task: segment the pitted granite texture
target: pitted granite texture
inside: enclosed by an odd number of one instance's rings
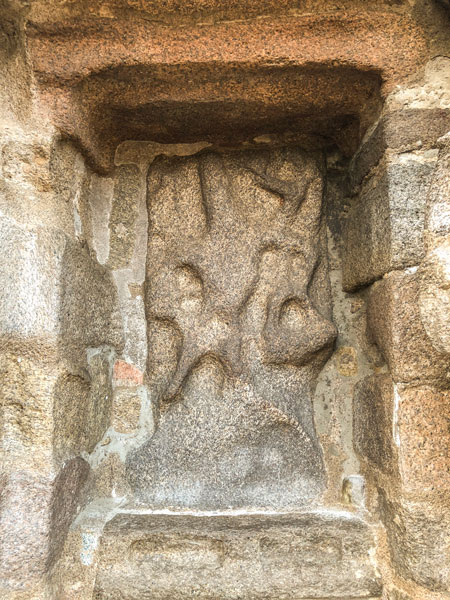
[[[148,381],[152,402],[159,407],[160,417],[156,434],[127,460],[128,479],[139,500],[154,506],[183,506],[213,509],[245,506],[294,507],[316,499],[325,486],[325,472],[312,418],[311,396],[317,375],[331,353],[337,330],[332,322],[325,231],[322,216],[323,167],[321,157],[290,148],[222,154],[207,151],[195,157],[157,160],[150,168],[148,178],[149,241],[147,262],[146,303],[149,350]]]
[[[374,540],[366,523],[356,515],[323,511],[297,514],[196,516],[187,514],[118,514],[106,527],[101,539],[99,565],[94,594],[96,600],[187,600],[195,597],[204,600],[239,600],[246,598],[254,600],[309,599],[333,598],[339,600],[362,598],[373,600],[381,597],[380,581],[369,556],[374,548]]]
[[[259,6],[239,3],[154,3],[131,7],[129,3],[102,4],[101,9],[76,2],[49,10],[41,6],[41,14],[33,6],[27,31],[30,54],[43,105],[47,106],[55,125],[84,148],[96,169],[111,170],[114,149],[126,139],[150,140],[166,143],[205,141],[232,144],[263,134],[298,132],[308,137],[308,145],[322,148],[337,145],[349,156],[356,150],[363,135],[381,108],[380,88],[391,89],[420,68],[427,55],[425,32],[403,6],[397,10],[389,3],[366,2],[364,7],[351,0],[343,6],[331,6],[326,2]]]

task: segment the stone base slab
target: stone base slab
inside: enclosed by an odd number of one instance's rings
[[[381,585],[371,558],[374,550],[374,541],[368,525],[356,514],[326,510],[305,513],[225,514],[150,512],[121,512],[106,525],[100,544],[99,565],[94,594],[95,600],[181,600],[194,598],[209,600],[279,600],[322,599],[349,600],[359,598],[373,599],[381,597]]]

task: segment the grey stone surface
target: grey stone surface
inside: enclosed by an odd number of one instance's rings
[[[397,151],[412,150],[418,148],[434,147],[439,137],[445,134],[450,128],[450,109],[440,108],[411,108],[396,110],[383,116],[370,136],[365,140],[352,160],[350,174],[352,185],[358,185],[361,181],[380,160],[387,149]],[[424,89],[418,88],[415,98],[424,94]]]
[[[419,299],[420,315],[426,333],[434,349],[442,353],[450,354],[450,175],[450,132],[439,140],[440,147],[439,157],[427,200],[426,230],[427,254],[421,266],[421,286]]]
[[[449,356],[450,352],[450,234],[442,243],[433,248],[427,255],[421,266],[420,273],[421,278],[419,298],[420,318],[429,341],[436,352]]]
[[[413,382],[430,383],[447,388],[450,380],[449,361],[448,354],[437,350],[428,336],[421,318],[421,310],[425,310],[421,299],[421,292],[428,287],[423,288],[421,269],[412,272],[404,271],[395,271],[373,285],[368,296],[368,328],[388,365],[394,382],[399,383]]]
[[[358,200],[350,209],[344,235],[343,271],[344,287],[345,291],[352,291],[381,277],[389,271],[419,264],[424,255],[424,243],[423,239],[426,199],[431,174],[435,165],[435,159],[423,161],[414,156],[397,162],[388,161],[380,167],[380,171],[365,183]]]
[[[366,523],[351,513],[324,512],[276,515],[200,516],[177,514],[151,515],[119,514],[106,526],[100,542],[100,559],[94,595],[95,600],[182,600],[196,598],[207,600],[269,600],[313,598],[321,599],[380,598],[381,587],[370,557],[375,542]]]
[[[60,375],[53,392],[54,397],[53,404],[54,436],[53,440],[55,457],[60,461],[84,452],[90,453],[102,437],[111,422],[112,400],[113,396],[111,379],[113,356],[113,351],[108,347],[89,352],[88,374],[83,377],[67,373]]]
[[[4,258],[0,264],[0,279],[10,283],[0,288],[0,330],[3,337],[23,339],[27,338],[57,346],[59,355],[67,362],[77,367],[86,365],[86,348],[108,344],[120,348],[122,344],[122,333],[117,306],[117,295],[110,273],[89,256],[87,250],[58,230],[42,228],[29,229],[17,225],[12,219],[0,218],[0,241]]]
[[[140,196],[144,192],[139,168],[134,165],[122,165],[117,168],[114,187],[114,192],[110,220],[110,250],[108,264],[113,269],[125,268],[129,263],[133,255],[135,239],[134,225],[138,216],[138,208]]]
[[[450,169],[450,124],[449,127],[449,132],[444,136],[438,140],[440,149],[436,166],[432,179],[427,200],[427,206],[425,226],[427,234],[427,242],[432,243],[433,239],[450,235],[450,179],[449,175]]]
[[[66,463],[56,476],[39,474],[35,472],[17,471],[12,474],[0,474],[0,528],[2,532],[2,542],[0,546],[0,595],[6,590],[26,590],[34,582],[38,581],[51,567],[60,555],[71,522],[75,516],[81,490],[88,476],[89,467],[84,460],[78,458]]]
[[[2,218],[0,222],[0,236],[2,251],[4,258],[0,264],[0,276],[2,281],[9,282],[9,286],[2,286],[0,302],[1,311],[0,318],[0,329],[4,335],[8,334],[20,337],[26,337],[32,335],[36,337],[57,338],[59,323],[59,300],[61,291],[58,285],[62,258],[66,240],[64,235],[58,232],[30,231],[17,225],[12,219]]]
[[[127,460],[129,482],[140,500],[153,506],[185,506],[207,508],[250,506],[297,506],[317,498],[326,483],[321,453],[313,425],[311,397],[317,375],[331,353],[336,331],[331,319],[331,313],[325,231],[322,216],[322,166],[320,157],[293,149],[241,152],[222,155],[206,152],[191,158],[161,159],[150,168],[148,179],[149,233],[146,292],[149,354],[148,382],[152,401],[161,409],[157,433]]]

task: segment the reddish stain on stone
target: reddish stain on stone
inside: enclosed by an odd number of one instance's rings
[[[114,365],[113,377],[115,385],[139,385],[143,383],[143,372],[139,369],[133,365],[122,360],[117,360]]]

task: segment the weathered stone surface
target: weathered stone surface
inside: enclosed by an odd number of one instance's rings
[[[322,174],[318,158],[293,149],[219,155],[209,152],[193,158],[163,159],[151,166],[148,181],[150,231],[149,236],[146,307],[149,324],[149,382],[151,401],[161,408],[160,425],[154,436],[128,459],[129,480],[139,499],[156,506],[170,505],[209,508],[236,506],[296,506],[318,496],[325,483],[322,459],[312,421],[311,392],[315,378],[331,352],[336,331],[331,319],[330,294],[322,213]]]
[[[126,480],[125,465],[123,461],[117,453],[111,452],[107,456],[92,472],[92,476],[87,487],[86,494],[91,502],[100,499],[116,497],[131,497],[131,491]]]
[[[27,57],[25,36],[23,24],[23,13],[18,3],[8,2],[2,2],[0,9],[0,34],[2,41],[0,48],[0,119],[12,121],[23,119],[29,115],[32,95],[30,87],[31,71]]]
[[[390,475],[404,493],[422,494],[436,491],[441,492],[450,489],[450,476],[448,466],[448,450],[450,439],[448,424],[450,420],[450,392],[425,386],[417,387],[393,384],[389,375],[377,375],[365,379],[356,386],[354,401],[354,443],[358,453],[383,473]]]
[[[440,505],[434,506],[428,502],[407,501],[402,499],[390,500],[381,494],[381,514],[386,526],[393,564],[399,575],[406,579],[411,579],[417,583],[431,590],[441,592],[448,591],[450,587],[450,517],[448,507]]]
[[[450,234],[450,179],[448,175],[450,171],[450,132],[438,140],[440,148],[437,164],[432,180],[427,200],[426,228],[428,243],[432,246],[434,241],[442,236],[446,236]]]
[[[9,286],[2,286],[0,305],[0,327],[3,335],[7,334],[23,337],[32,336],[56,339],[59,326],[59,301],[62,291],[58,286],[62,258],[66,243],[65,236],[57,232],[42,231],[32,232],[17,226],[13,220],[4,218],[0,222],[0,239],[5,259],[0,264],[0,275],[3,281],[9,281]]]
[[[399,469],[403,485],[406,490],[419,494],[432,491],[443,492],[450,489],[450,470],[448,464],[448,450],[450,446],[450,394],[448,390],[443,391],[429,387],[413,387],[399,386],[396,392],[397,398],[396,431],[394,432],[399,448]]]
[[[60,556],[67,533],[72,522],[79,508],[78,503],[81,499],[81,493],[88,476],[90,469],[88,463],[81,458],[77,457],[65,463],[53,482],[52,491],[49,520],[50,524],[49,535],[49,554],[47,560],[47,567],[53,564]]]
[[[345,7],[347,11],[380,8],[385,11],[392,7],[391,0],[367,0],[362,6],[359,0],[343,0],[341,4],[330,7],[328,0],[306,0],[299,6],[296,0],[285,0],[282,5],[276,0],[249,0],[245,3],[241,0],[191,0],[187,2],[183,0],[168,0],[164,2],[160,0],[143,0],[137,5],[134,0],[105,0],[102,7],[92,5],[86,6],[79,2],[74,1],[68,6],[61,6],[57,0],[35,0],[31,8],[31,21],[39,23],[54,23],[70,16],[74,18],[88,15],[95,22],[96,17],[107,15],[111,17],[116,17],[124,12],[134,14],[138,11],[142,15],[152,16],[168,24],[178,24],[181,18],[184,22],[189,24],[193,21],[208,22],[244,18],[251,19],[258,16],[262,16],[274,18],[279,15],[283,15],[291,13],[301,14],[300,9],[306,13],[315,11],[319,14],[333,10],[338,16]]]
[[[79,354],[83,355],[86,348],[94,348],[104,345],[110,345],[120,351],[123,344],[122,327],[118,312],[116,290],[110,274],[106,269],[91,259],[86,252],[76,246],[69,246],[65,249],[62,259],[61,267],[59,317],[60,325],[59,346],[64,357],[71,360],[76,364],[80,359]]]
[[[94,595],[96,599],[118,600],[124,596],[129,600],[182,600],[190,598],[237,600],[243,598],[278,600],[282,598],[378,598],[381,592],[379,579],[375,573],[370,557],[374,542],[368,526],[360,518],[348,513],[323,512],[316,513],[273,515],[212,516],[136,514],[119,514],[107,525],[101,538],[99,566]]]
[[[89,352],[88,377],[80,377],[66,372],[59,378],[54,393],[53,415],[54,423],[54,438],[53,442],[55,455],[59,460],[74,456],[84,451],[90,453],[102,437],[111,422],[112,402],[113,395],[111,380],[113,353],[109,348]]]
[[[438,138],[446,133],[450,128],[450,109],[440,108],[407,108],[403,110],[396,110],[383,116],[370,136],[364,142],[352,160],[350,175],[352,184],[357,185],[382,158],[387,149],[398,152],[407,151],[436,146]],[[424,92],[419,90],[418,95]]]
[[[138,389],[130,388],[115,388],[113,396],[112,421],[112,426],[114,430],[120,433],[130,433],[136,430],[139,425],[139,420],[142,401],[142,396]]]
[[[363,187],[359,199],[350,209],[344,235],[343,273],[345,290],[352,291],[381,277],[389,271],[419,264],[424,255],[424,238],[423,240],[426,198],[431,174],[435,165],[434,158],[422,160],[413,155],[406,159],[393,161],[389,160],[381,168],[380,173],[371,178]]]
[[[386,590],[386,596],[387,600],[412,600],[410,595],[403,591],[398,589],[393,586],[390,586],[390,588]]]
[[[30,472],[18,471],[10,475],[3,474],[0,499],[0,525],[2,533],[0,591],[4,594],[12,590],[26,590],[32,582],[40,579],[44,575],[59,556],[72,519],[75,515],[81,489],[88,475],[89,467],[83,459],[77,458],[65,464],[57,476],[53,477]]]
[[[450,235],[429,252],[421,266],[420,272],[421,278],[419,300],[420,317],[428,339],[435,350],[440,353],[450,356]]]
[[[83,191],[90,180],[82,156],[69,141],[61,142],[53,130],[38,130],[34,128],[6,126],[2,131],[2,139],[0,143],[0,212],[28,230],[43,227],[49,230],[58,229],[60,234],[64,234],[73,239],[80,236],[80,227],[79,212],[82,208],[85,195]]]
[[[41,577],[45,572],[48,549],[48,524],[49,482],[47,478],[36,475],[17,472],[10,477],[5,473],[2,480],[1,491],[0,517],[2,534],[1,559],[1,566],[2,570],[0,580],[4,592],[20,587],[24,590],[35,579]]]
[[[356,386],[353,404],[353,422],[354,444],[358,453],[373,464],[378,469],[387,473],[393,473],[396,466],[396,445],[394,439],[393,423],[394,409],[394,392],[392,380],[388,375],[367,377]]]
[[[84,451],[91,452],[110,423],[112,398],[110,349],[98,353],[90,358],[89,372],[84,376],[70,372],[59,363],[49,362],[46,356],[39,360],[38,355],[46,347],[39,346],[34,357],[12,353],[0,353],[0,375],[3,383],[0,389],[0,447],[5,461],[18,460],[20,464],[46,472]]]
[[[109,344],[120,348],[122,344],[121,328],[117,312],[115,287],[107,271],[91,259],[87,251],[58,231],[41,228],[30,230],[20,227],[12,219],[2,218],[0,222],[0,239],[5,258],[0,265],[0,277],[10,285],[0,288],[0,328],[3,337],[18,338],[30,338],[39,343],[56,345],[60,356],[68,363],[78,367],[86,365],[86,348]]]
[[[43,464],[47,467],[52,464],[54,435],[53,404],[54,396],[61,372],[53,366],[49,366],[25,356],[4,352],[0,356],[0,375],[2,384],[0,388],[0,447],[2,451],[2,458],[6,463],[6,458],[24,461],[30,467],[42,470]],[[69,406],[74,402],[75,397],[71,395]]]
[[[380,108],[380,83],[390,88],[419,68],[427,54],[424,32],[411,15],[373,2],[371,8],[351,1],[348,11],[325,2],[296,4],[294,12],[271,8],[272,18],[248,18],[249,6],[235,3],[232,36],[228,22],[220,20],[225,8],[223,3],[210,3],[202,23],[205,5],[180,8],[179,13],[191,16],[181,25],[177,14],[165,4],[152,3],[151,19],[133,5],[133,12],[124,18],[129,7],[98,13],[94,9],[88,21],[85,7],[73,2],[68,12],[51,11],[49,19],[36,19],[28,28],[28,43],[43,103],[47,105],[55,123],[66,135],[79,141],[100,169],[111,168],[114,148],[126,139],[149,139],[164,143],[208,141],[234,143],[266,133],[302,133],[315,148],[338,144],[349,156],[356,149],[363,133]],[[155,16],[159,9],[162,14],[160,20]]]
[[[447,386],[450,380],[449,363],[448,355],[438,352],[433,346],[427,335],[420,316],[420,305],[421,279],[420,272],[403,272],[397,271],[391,273],[381,281],[375,283],[370,292],[368,306],[368,324],[374,339],[388,364],[394,381],[402,383],[411,382],[431,383],[442,386]]]
[[[450,354],[450,176],[450,133],[439,140],[440,148],[438,162],[434,174],[427,201],[426,230],[427,254],[421,266],[421,287],[419,299],[420,315],[426,333],[432,345],[438,352]]]
[[[144,193],[140,171],[138,167],[134,165],[124,165],[117,168],[117,172],[115,180],[114,193],[109,228],[110,226],[110,250],[108,262],[108,266],[114,269],[122,268],[128,265],[132,258],[135,240],[134,233],[134,226],[137,219],[139,199],[140,195]]]

